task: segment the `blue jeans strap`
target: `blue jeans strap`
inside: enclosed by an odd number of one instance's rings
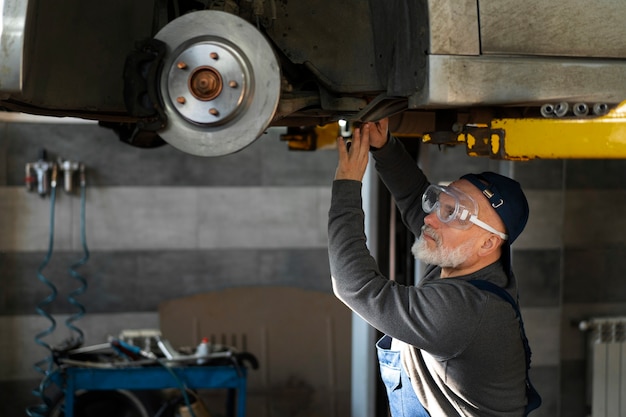
[[[428,413],[421,404],[414,391],[409,378],[401,362],[401,352],[391,350],[391,337],[385,334],[376,344],[381,376],[387,392],[392,417],[429,417]]]

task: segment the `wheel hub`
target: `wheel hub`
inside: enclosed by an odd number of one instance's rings
[[[201,67],[196,69],[189,79],[189,89],[192,95],[197,99],[203,101],[208,101],[212,100],[219,95],[222,89],[223,85],[222,79],[219,72],[215,68],[209,67]]]
[[[214,125],[222,123],[236,116],[237,112],[243,110],[244,99],[248,92],[248,70],[241,55],[234,48],[230,48],[215,42],[201,42],[188,47],[181,52],[174,60],[175,64],[170,67],[168,75],[167,90],[169,97],[175,98],[174,108],[186,120],[192,123],[203,125]]]
[[[216,156],[236,152],[257,139],[269,125],[277,108],[280,95],[280,69],[272,48],[260,32],[246,21],[232,14],[216,11],[199,11],[184,15],[168,24],[155,37],[167,44],[168,50],[160,80],[160,92],[168,119],[167,126],[158,133],[167,142],[185,152],[201,156]]]

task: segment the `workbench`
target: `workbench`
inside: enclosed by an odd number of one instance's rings
[[[229,410],[229,415],[235,417],[245,417],[246,395],[246,379],[247,373],[245,367],[231,366],[168,366],[168,369],[161,365],[155,366],[126,367],[116,368],[100,368],[71,366],[66,368],[59,375],[60,381],[55,381],[63,388],[65,395],[65,417],[73,417],[75,394],[78,390],[158,390],[170,388],[177,388],[182,389],[182,384],[189,389],[229,389],[229,401],[236,395],[236,404],[228,404],[228,408],[236,408],[236,415],[233,410]]]

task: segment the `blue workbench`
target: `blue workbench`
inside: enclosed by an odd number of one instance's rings
[[[163,366],[151,366],[112,368],[96,368],[71,366],[64,369],[60,376],[65,394],[65,417],[74,417],[73,413],[76,390],[158,390],[170,388],[182,388],[181,384],[190,389],[228,389],[230,393],[236,393],[236,417],[245,417],[246,395],[246,368],[234,366],[197,366],[172,366],[167,369]]]

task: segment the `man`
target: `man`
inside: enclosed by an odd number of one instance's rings
[[[516,315],[516,303],[473,284],[488,282],[517,299],[517,284],[510,265],[510,245],[522,232],[528,217],[528,204],[518,182],[494,173],[470,174],[446,187],[431,185],[397,139],[388,134],[387,119],[376,123],[368,123],[355,130],[350,148],[341,137],[337,140],[339,160],[334,182],[329,217],[329,255],[334,292],[346,305],[385,335],[377,344],[382,379],[386,385],[392,417],[413,416],[524,416],[527,403],[527,360],[522,326]],[[378,173],[396,201],[406,225],[419,238],[412,249],[415,256],[429,264],[418,286],[400,285],[383,277],[367,248],[361,197],[361,183],[368,161],[371,149]]]

